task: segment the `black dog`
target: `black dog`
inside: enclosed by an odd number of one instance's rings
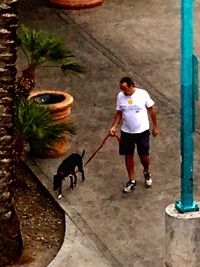
[[[57,190],[59,190],[59,194],[58,198],[61,198],[62,196],[62,181],[65,177],[69,176],[70,178],[70,187],[72,190],[75,184],[76,187],[77,181],[77,177],[75,169],[76,167],[78,168],[78,172],[81,172],[82,176],[82,183],[85,179],[83,167],[83,160],[82,160],[85,153],[85,149],[82,154],[83,155],[76,154],[78,153],[73,153],[64,160],[63,161],[58,168],[57,173],[58,174],[54,175],[53,183],[53,187],[54,191]]]

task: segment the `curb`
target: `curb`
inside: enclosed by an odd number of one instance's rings
[[[63,198],[58,201],[54,194],[54,192],[52,188],[52,184],[47,176],[43,172],[33,159],[29,158],[26,154],[23,160],[26,165],[45,188],[53,198],[59,206],[65,213],[65,233],[63,243],[60,249],[54,259],[50,263],[47,267],[81,267],[85,266],[90,267],[122,267],[122,266],[98,237],[90,228],[88,224],[84,220],[70,204]]]

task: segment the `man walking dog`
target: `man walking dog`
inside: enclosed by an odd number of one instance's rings
[[[146,90],[142,89],[136,88],[134,83],[130,77],[123,77],[120,82],[120,86],[121,92],[117,95],[116,111],[115,118],[112,126],[110,130],[110,135],[115,135],[118,126],[121,122],[121,134],[119,148],[119,154],[125,156],[125,163],[128,174],[129,180],[126,185],[123,189],[123,192],[126,193],[133,191],[136,187],[136,181],[134,167],[134,154],[135,146],[137,146],[137,150],[141,163],[143,167],[143,172],[145,180],[145,185],[149,188],[152,184],[152,180],[150,171],[149,152],[149,138],[150,134],[149,127],[149,115],[152,122],[152,135],[155,137],[158,133],[158,129],[156,117],[156,111],[154,106],[154,102],[149,95]]]

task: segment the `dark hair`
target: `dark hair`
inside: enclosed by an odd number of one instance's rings
[[[133,81],[130,77],[124,77],[120,80],[120,84],[126,83],[128,87],[131,87],[131,85],[135,86],[134,82]]]

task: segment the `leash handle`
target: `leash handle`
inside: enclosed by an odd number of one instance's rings
[[[109,137],[116,137],[119,143],[120,139],[116,134],[112,135],[108,134],[103,140],[100,145],[97,149],[90,157],[86,162],[84,165],[85,167],[92,159],[103,146],[108,138]]]

